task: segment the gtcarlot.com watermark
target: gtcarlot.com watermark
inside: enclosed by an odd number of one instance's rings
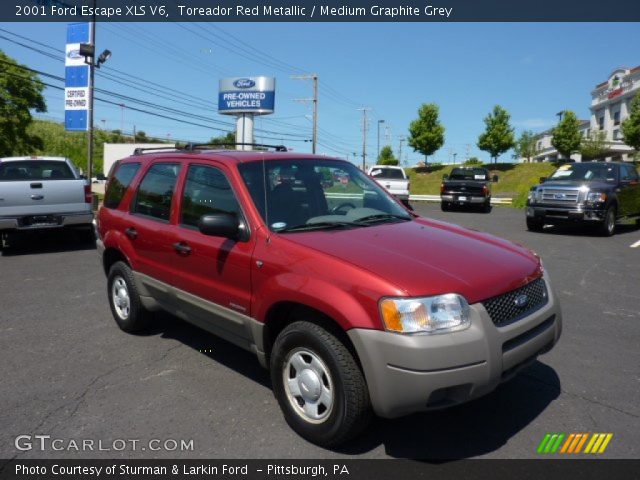
[[[194,451],[194,439],[150,439],[146,440],[126,438],[118,438],[110,440],[98,439],[73,439],[53,438],[49,435],[32,435],[27,434],[15,436],[14,445],[18,451],[50,451],[79,452],[102,451],[106,452],[121,451],[162,451],[177,452]]]

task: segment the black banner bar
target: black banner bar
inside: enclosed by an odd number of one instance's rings
[[[182,478],[194,479],[213,478],[224,480],[267,480],[299,478],[304,479],[325,478],[329,480],[395,480],[399,479],[458,480],[490,479],[495,480],[540,480],[569,480],[573,479],[588,480],[614,479],[619,480],[636,480],[640,471],[640,460],[602,460],[598,459],[578,460],[466,460],[453,462],[431,463],[408,460],[207,460],[30,460],[0,460],[0,480],[52,479],[63,480],[80,480],[93,479],[110,480],[119,479],[162,480]]]
[[[349,22],[640,22],[640,0],[620,0],[614,3],[607,3],[600,0],[574,0],[570,1],[546,0],[527,1],[509,0],[394,0],[371,1],[353,0],[339,2],[319,0],[246,0],[97,0],[97,9],[92,11],[94,0],[1,0],[0,5],[0,22],[68,22],[91,21],[95,13],[96,21],[107,22]]]

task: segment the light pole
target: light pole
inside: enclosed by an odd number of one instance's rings
[[[385,120],[378,120],[377,125],[377,161],[379,160],[380,154],[380,125],[383,123],[385,123]]]
[[[91,25],[90,44],[80,44],[79,54],[85,57],[85,63],[89,65],[88,107],[88,144],[87,153],[88,157],[87,166],[87,176],[90,184],[93,174],[93,147],[94,113],[94,88],[95,68],[99,68],[104,63],[111,57],[111,51],[106,49],[101,53],[95,62],[96,17],[95,12],[97,10],[96,5],[96,0],[93,0],[93,16]]]
[[[456,160],[457,154],[455,151],[453,154],[453,161],[454,165],[456,164]]]

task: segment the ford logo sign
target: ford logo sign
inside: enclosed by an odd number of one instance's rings
[[[67,53],[67,57],[71,59],[75,59],[82,58],[78,49],[74,49],[76,50],[71,50]]]
[[[563,199],[567,196],[565,194],[559,193],[557,194],[555,194],[554,197],[556,199]]]
[[[518,308],[522,308],[526,306],[527,305],[529,301],[529,297],[526,295],[522,294],[522,295],[517,296],[514,302],[515,304]]]
[[[243,78],[234,81],[233,84],[235,87],[243,89],[251,88],[255,86],[255,81],[252,80],[247,78]]]

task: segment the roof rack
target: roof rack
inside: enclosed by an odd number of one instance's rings
[[[143,154],[148,151],[170,150],[181,150],[185,147],[181,147],[181,146],[176,144],[175,146],[169,147],[170,146],[164,147],[139,147],[134,149],[133,155],[139,155]]]
[[[267,144],[247,143],[220,143],[212,144],[206,143],[202,144],[188,143],[184,148],[184,150],[189,151],[194,151],[199,148],[210,147],[219,147],[240,146],[244,146],[259,147],[267,149],[269,148],[273,149],[278,152],[284,152],[288,151],[287,147],[283,145],[271,145]]]

